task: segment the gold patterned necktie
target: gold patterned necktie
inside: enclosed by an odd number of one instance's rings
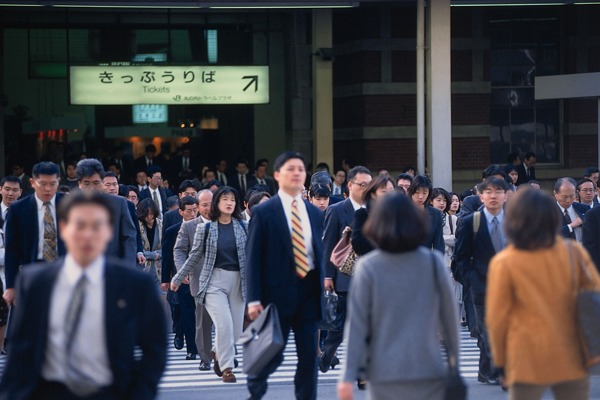
[[[305,278],[310,269],[308,263],[307,252],[304,238],[302,225],[297,204],[297,200],[293,200],[292,205],[292,242],[296,274],[301,278]]]
[[[57,251],[57,234],[54,219],[51,212],[50,208],[51,202],[45,202],[44,205],[45,210],[43,222],[44,230],[43,255],[44,260],[48,262],[53,262],[58,258]]]

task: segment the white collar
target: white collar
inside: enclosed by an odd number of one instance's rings
[[[302,193],[300,193],[296,196],[294,197],[288,194],[282,190],[281,189],[278,191],[278,195],[282,200],[285,204],[289,204],[291,207],[291,203],[295,200],[299,202],[299,203],[303,201]]]
[[[34,197],[36,201],[37,205],[37,209],[40,210],[43,208],[44,204],[44,202],[36,196],[38,195],[34,193]],[[52,206],[55,206],[56,194],[55,194],[51,200],[48,202],[50,202]]]
[[[493,219],[496,218],[501,225],[503,220],[504,214],[504,210],[502,209],[498,215],[495,215],[495,216],[484,207],[483,210],[485,216],[488,223],[488,224],[492,223]]]
[[[349,196],[348,197],[355,211],[363,207],[362,205],[356,202]]]
[[[96,285],[102,282],[103,274],[104,273],[105,259],[103,255],[99,256],[86,267],[84,268],[79,265],[70,254],[66,254],[64,266],[64,273],[69,284],[73,286],[77,283],[82,274],[85,274],[88,280],[91,285]]]

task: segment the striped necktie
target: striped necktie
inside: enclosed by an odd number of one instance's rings
[[[56,226],[50,208],[51,202],[45,202],[44,205],[45,210],[44,214],[43,223],[43,235],[44,239],[43,244],[43,259],[48,262],[53,262],[58,258],[57,249],[57,235]]]
[[[292,205],[292,239],[295,268],[297,275],[301,278],[305,278],[310,269],[308,265],[307,252],[304,238],[302,225],[297,204],[297,200],[293,200]]]

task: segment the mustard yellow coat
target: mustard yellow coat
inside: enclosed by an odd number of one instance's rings
[[[521,250],[510,245],[491,260],[487,277],[486,320],[494,365],[505,368],[507,383],[547,384],[584,378],[588,375],[584,362],[583,349],[577,329],[575,315],[575,294],[566,241],[558,236],[554,247],[529,251]],[[577,243],[570,241],[574,259],[579,259],[590,274],[591,281],[588,285],[583,282],[581,268],[578,280],[585,287],[600,287],[600,276],[585,249]]]

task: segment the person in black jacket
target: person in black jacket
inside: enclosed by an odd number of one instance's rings
[[[367,220],[374,201],[385,194],[385,193],[394,191],[396,187],[395,182],[388,176],[379,175],[373,179],[366,188],[363,197],[363,203],[366,207],[358,209],[355,213],[353,222],[351,226],[352,232],[352,246],[354,251],[360,256],[367,254],[375,248],[372,244],[363,234],[362,228]]]
[[[434,208],[429,204],[433,189],[432,184],[428,177],[420,175],[418,175],[412,181],[407,194],[417,206],[424,207],[425,212],[429,218],[429,226],[427,238],[423,245],[428,248],[438,250],[443,254],[445,250],[445,246],[443,236],[442,213],[438,210]]]

